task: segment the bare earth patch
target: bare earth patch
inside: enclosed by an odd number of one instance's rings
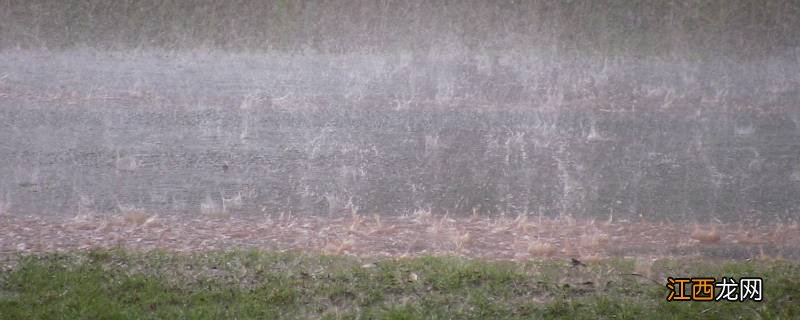
[[[589,261],[612,257],[632,257],[648,259],[689,256],[736,259],[766,259],[777,258],[800,259],[800,225],[797,221],[750,226],[739,224],[685,225],[663,222],[612,220],[602,221],[575,219],[571,217],[546,218],[534,216],[506,217],[463,217],[439,216],[424,212],[399,217],[351,215],[329,217],[309,216],[237,216],[219,215],[183,216],[162,216],[134,212],[116,216],[91,216],[67,218],[0,216],[0,251],[5,254],[20,252],[48,252],[120,247],[145,251],[157,249],[178,252],[206,251],[231,249],[292,250],[352,255],[367,258],[431,255],[455,255],[496,260],[523,260],[533,258],[574,258]]]

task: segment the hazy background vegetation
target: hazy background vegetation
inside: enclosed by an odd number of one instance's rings
[[[242,0],[233,2],[172,0],[108,1],[94,0],[72,1],[45,0],[25,1],[3,0],[0,4],[4,9],[0,15],[0,36],[2,48],[34,48],[63,49],[87,46],[108,49],[156,48],[175,49],[209,48],[242,51],[278,51],[300,52],[311,50],[326,53],[379,53],[428,50],[482,52],[537,49],[536,54],[562,58],[582,55],[632,58],[655,57],[679,60],[716,59],[755,60],[770,56],[796,59],[800,38],[795,35],[800,28],[800,4],[793,1],[704,1],[694,0],[657,2],[628,0],[580,1],[301,1],[268,1]]]

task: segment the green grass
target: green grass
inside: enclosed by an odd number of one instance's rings
[[[354,258],[296,253],[248,252],[220,252],[184,255],[164,252],[137,253],[115,250],[19,257],[0,277],[0,319],[47,319],[256,318],[261,319],[278,318],[491,319],[563,318],[578,319],[704,318],[797,318],[800,314],[800,265],[795,262],[725,262],[660,260],[653,265],[653,273],[677,276],[759,276],[765,279],[764,302],[666,302],[667,288],[638,277],[627,275],[633,271],[634,263],[629,260],[609,260],[590,264],[586,267],[572,268],[565,261],[494,262],[447,257],[382,260],[365,267],[365,262]]]

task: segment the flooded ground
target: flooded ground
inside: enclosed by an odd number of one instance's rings
[[[499,215],[538,213],[600,219],[609,216],[708,223],[716,219],[731,223],[747,217],[764,220],[796,218],[800,207],[800,112],[796,105],[798,65],[774,60],[729,64],[680,63],[655,59],[616,61],[587,57],[570,63],[517,53],[475,55],[345,54],[305,54],[143,51],[135,53],[75,49],[67,52],[7,51],[0,55],[0,202],[5,211],[17,215],[71,216],[88,213],[120,213],[131,207],[158,214],[224,211],[236,214],[336,215],[358,206],[360,214],[400,215],[427,208],[436,213]]]

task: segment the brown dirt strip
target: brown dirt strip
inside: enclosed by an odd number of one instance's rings
[[[235,249],[284,250],[297,250],[369,257],[390,257],[432,255],[454,255],[495,260],[524,260],[534,258],[576,258],[586,261],[615,257],[634,257],[655,258],[688,256],[736,259],[800,258],[800,225],[797,221],[749,226],[741,224],[685,225],[663,222],[612,220],[601,221],[577,219],[571,217],[543,218],[535,216],[505,217],[463,217],[439,216],[424,212],[399,217],[351,215],[330,217],[308,216],[161,216],[135,212],[112,216],[88,216],[71,218],[0,216],[0,252],[5,254],[67,251],[117,247],[145,251],[157,249],[178,252],[188,252]]]

